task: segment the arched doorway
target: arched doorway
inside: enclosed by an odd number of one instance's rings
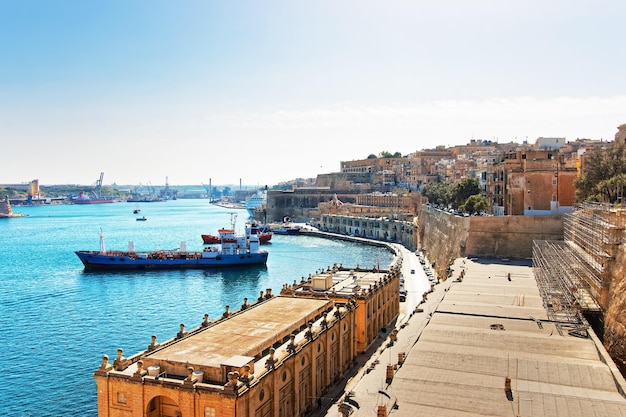
[[[179,407],[174,400],[168,397],[162,396],[157,396],[152,399],[149,403],[147,407],[146,414],[147,417],[181,417],[182,415]]]

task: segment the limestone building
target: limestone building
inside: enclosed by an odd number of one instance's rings
[[[576,167],[561,158],[557,151],[547,150],[527,150],[511,152],[501,156],[500,160],[493,164],[485,174],[486,194],[488,200],[492,206],[493,214],[500,215],[538,215],[559,214],[572,211],[575,199],[575,193],[574,180],[577,175]]]
[[[188,332],[182,327],[177,337],[158,345],[155,338],[145,351],[126,359],[120,349],[112,365],[104,355],[101,365],[95,373],[98,395],[98,413],[100,417],[142,416],[155,417],[218,417],[223,416],[278,417],[301,416],[312,410],[331,385],[352,367],[356,356],[374,342],[380,329],[393,323],[399,312],[399,271],[353,270],[334,267],[283,287],[280,297],[260,297],[258,301],[232,313],[228,309],[222,318]]]

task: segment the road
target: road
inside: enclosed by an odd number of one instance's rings
[[[402,266],[401,271],[405,281],[404,286],[407,292],[406,302],[400,302],[400,322],[404,321],[415,309],[422,302],[424,293],[430,291],[431,285],[423,267],[420,263],[417,255],[403,246],[398,244],[392,244],[402,255]]]

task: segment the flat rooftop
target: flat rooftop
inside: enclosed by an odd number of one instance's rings
[[[267,301],[233,316],[226,320],[145,356],[144,360],[148,365],[154,361],[162,361],[194,364],[209,367],[219,368],[223,364],[227,364],[233,357],[255,357],[274,344],[280,341],[320,314],[332,305],[331,300],[284,297],[275,297]]]
[[[351,390],[351,399],[361,406],[354,409],[354,416],[368,415],[383,403],[390,412],[394,402],[399,407],[390,415],[399,416],[435,415],[444,417],[487,416],[550,416],[626,416],[626,400],[623,395],[624,380],[595,336],[580,337],[558,328],[548,318],[530,265],[511,263],[467,262],[455,264],[452,280],[438,285],[424,306],[424,312],[415,313],[409,320],[407,326],[399,331],[397,344],[380,353],[378,367],[384,370],[387,363],[397,364],[395,352],[406,352],[406,359],[396,370],[392,380],[384,382],[373,372],[364,376]],[[505,392],[505,377],[511,380],[511,394]],[[462,282],[453,282],[463,268],[465,272]]]
[[[363,290],[368,290],[378,284],[389,272],[388,270],[370,270],[348,269],[337,269],[332,271],[318,272],[310,275],[310,283],[306,282],[301,285],[296,284],[295,295],[307,295],[310,287],[315,291],[320,292],[324,292],[330,294],[334,294],[341,297],[348,298]]]

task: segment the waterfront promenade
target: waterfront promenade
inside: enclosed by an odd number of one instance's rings
[[[390,415],[397,416],[535,416],[626,416],[625,381],[594,334],[582,338],[564,331],[548,319],[529,262],[458,259],[452,267],[452,278],[437,285],[417,311],[401,316],[397,324],[397,340],[392,342],[388,333],[381,336],[381,343],[363,356],[357,374],[330,391],[316,415],[334,417],[342,415],[340,410],[344,410],[352,416]]]

